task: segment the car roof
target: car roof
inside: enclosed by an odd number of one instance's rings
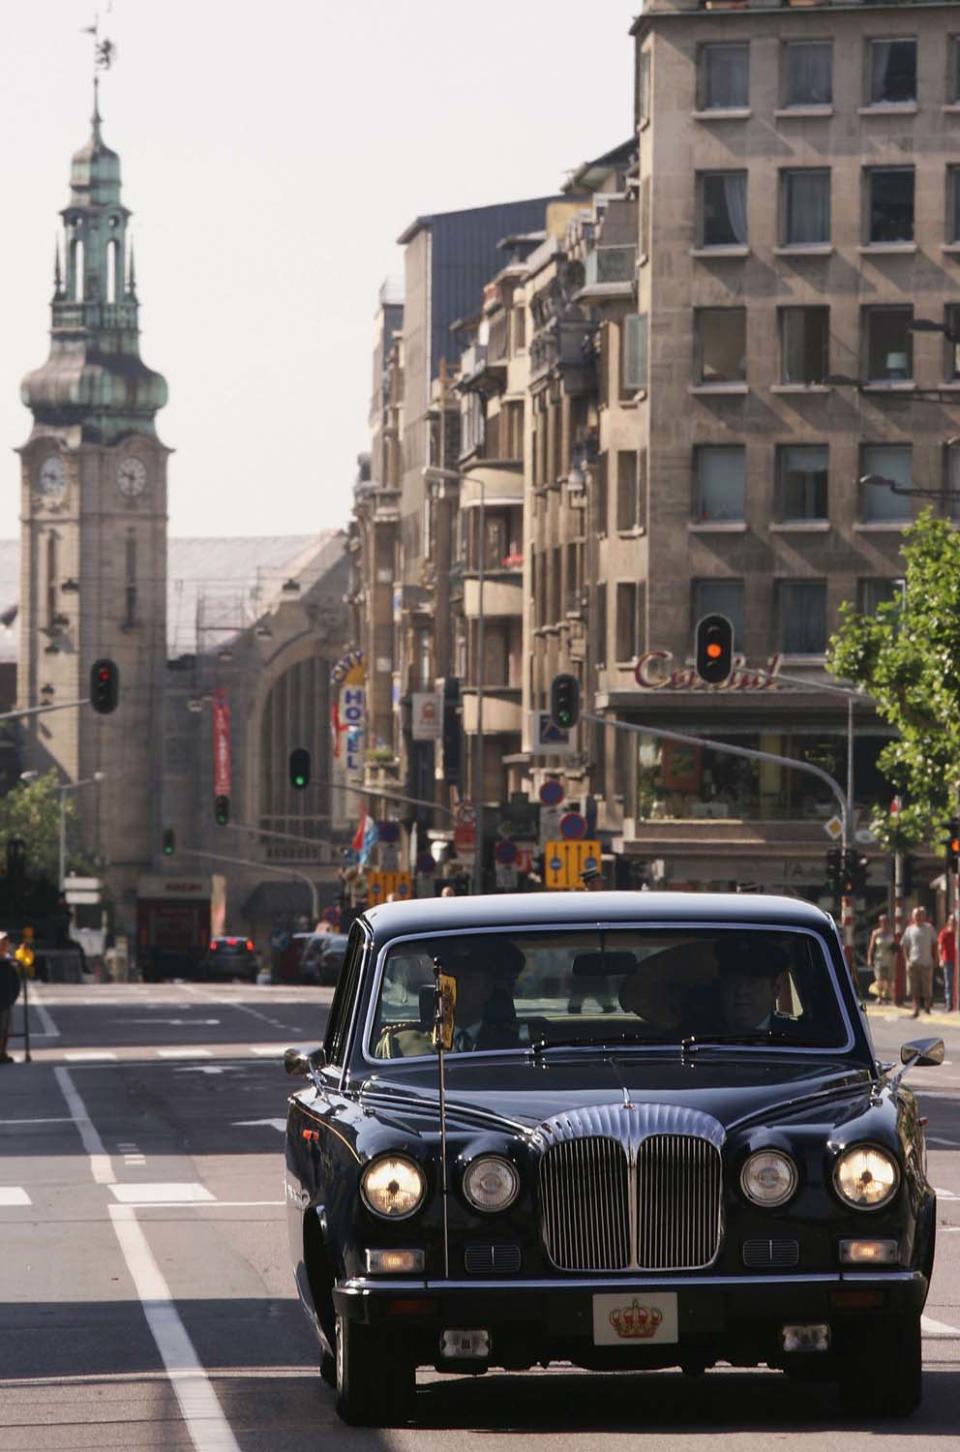
[[[599,892],[556,892],[425,898],[378,905],[367,909],[362,916],[379,942],[414,933],[445,932],[480,928],[505,929],[574,924],[609,924],[638,925],[648,922],[703,922],[779,926],[800,926],[822,931],[834,929],[832,919],[818,907],[795,898],[757,894],[621,891]]]

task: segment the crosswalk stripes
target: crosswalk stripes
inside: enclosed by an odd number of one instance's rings
[[[22,1187],[16,1186],[0,1186],[0,1206],[30,1206],[32,1202],[30,1197]]]

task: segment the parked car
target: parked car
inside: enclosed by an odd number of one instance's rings
[[[199,976],[226,980],[239,978],[251,982],[256,982],[259,965],[259,956],[252,939],[235,936],[219,936],[211,939],[206,952],[199,965]]]
[[[813,905],[773,896],[609,893],[423,899],[369,908],[353,925],[322,1048],[287,1050],[286,1068],[308,1081],[290,1096],[286,1148],[288,1231],[297,1289],[323,1348],[321,1374],[336,1387],[337,1409],[346,1422],[385,1424],[411,1414],[418,1365],[454,1372],[525,1368],[558,1359],[596,1370],[678,1367],[696,1374],[720,1361],[837,1382],[847,1406],[874,1415],[907,1415],[921,1396],[920,1318],[933,1270],[935,1209],[915,1096],[900,1082],[909,1065],[941,1062],[943,1041],[927,1039],[903,1046],[901,1069],[878,1062],[832,920]],[[433,1048],[439,989],[446,1052]]]
[[[323,985],[335,985],[339,978],[344,961],[348,938],[346,934],[329,934],[319,954],[318,959],[319,983]]]

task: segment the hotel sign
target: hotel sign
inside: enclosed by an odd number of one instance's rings
[[[711,685],[703,682],[693,667],[671,668],[674,658],[671,652],[660,650],[645,652],[639,659],[634,672],[637,685],[645,691],[764,692],[777,689],[777,679],[782,659],[779,654],[771,656],[762,670],[747,668],[744,656],[735,656],[733,670],[727,680],[717,685]]]

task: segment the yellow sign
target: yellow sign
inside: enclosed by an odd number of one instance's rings
[[[440,1001],[438,1018],[433,1027],[432,1034],[432,1043],[435,1048],[452,1049],[453,1041],[456,1001],[456,978],[443,972],[438,964],[437,985]]]
[[[376,870],[367,871],[368,899],[371,905],[383,903],[389,900],[406,900],[412,897],[412,882],[411,873],[405,872]]]
[[[33,977],[33,969],[35,961],[35,954],[28,942],[23,942],[16,950],[14,954],[14,958],[20,965],[25,975],[29,977]]]
[[[545,887],[549,890],[577,890],[581,888],[580,874],[586,868],[601,868],[601,845],[599,841],[590,839],[571,840],[561,839],[546,842],[544,852],[544,875]]]

